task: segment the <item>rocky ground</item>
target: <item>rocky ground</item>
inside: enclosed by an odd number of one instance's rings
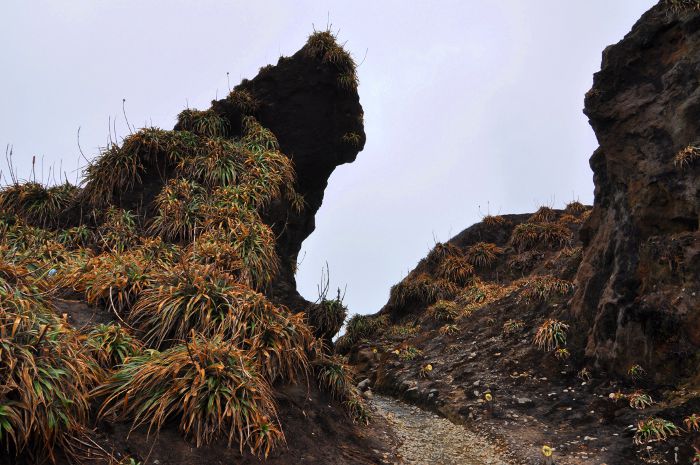
[[[472,431],[435,414],[407,404],[392,398],[378,395],[372,397],[372,404],[375,408],[375,417],[385,419],[395,432],[399,441],[398,447],[393,457],[393,463],[401,463],[418,465],[439,464],[466,465],[499,465],[514,464],[503,449],[503,444],[494,443],[491,439],[476,434]]]

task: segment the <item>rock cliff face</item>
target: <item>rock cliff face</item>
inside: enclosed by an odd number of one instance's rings
[[[585,352],[602,368],[621,374],[634,364],[639,364],[655,375],[657,382],[698,372],[697,350],[700,346],[700,249],[698,227],[700,191],[698,153],[693,147],[700,145],[700,14],[697,7],[679,10],[671,7],[672,2],[662,2],[644,15],[624,39],[604,50],[601,71],[595,74],[593,88],[586,94],[585,109],[600,145],[591,158],[590,165],[594,173],[595,201],[592,213],[581,232],[585,254],[576,278],[576,292],[571,305],[573,315],[585,336]]]
[[[282,151],[293,160],[297,176],[297,190],[304,198],[306,206],[299,214],[286,202],[278,202],[270,206],[265,213],[266,220],[273,228],[278,236],[278,252],[282,260],[282,268],[274,290],[277,297],[291,304],[306,305],[296,291],[294,271],[301,244],[315,229],[315,215],[321,205],[329,177],[337,166],[354,161],[359,151],[363,149],[366,140],[363,125],[363,112],[356,89],[344,87],[338,83],[338,71],[334,64],[318,58],[310,53],[308,44],[293,56],[280,58],[276,66],[263,67],[253,80],[245,80],[234,90],[251,96],[255,101],[253,115],[276,135]],[[241,127],[238,123],[244,115],[236,101],[229,98],[213,102],[212,108],[232,121],[232,127]]]

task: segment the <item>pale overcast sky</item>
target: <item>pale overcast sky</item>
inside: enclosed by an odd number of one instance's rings
[[[329,19],[359,63],[360,95],[365,114],[367,144],[355,163],[339,167],[331,178],[314,234],[304,244],[298,282],[301,293],[313,301],[325,261],[330,264],[331,286],[347,286],[346,300],[352,312],[374,313],[386,302],[390,286],[400,280],[434,244],[434,240],[444,241],[480,219],[483,214],[532,212],[543,203],[559,207],[574,198],[591,204],[593,187],[588,160],[597,144],[581,108],[605,46],[619,41],[655,0],[479,0],[440,1],[356,0],[351,1],[95,0],[3,0],[0,9],[0,144],[12,144],[21,176],[29,176],[32,155],[44,160],[44,171],[60,162],[73,181],[78,160],[76,130],[81,127],[81,147],[90,158],[107,142],[109,118],[117,118],[117,131],[122,137],[127,131],[121,115],[123,97],[131,124],[172,128],[176,116],[185,106],[207,108],[211,99],[227,94],[227,71],[233,86],[245,77],[253,77],[259,68],[299,49],[313,28],[324,29]]]

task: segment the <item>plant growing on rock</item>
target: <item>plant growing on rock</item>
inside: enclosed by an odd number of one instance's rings
[[[558,320],[552,319],[547,319],[538,329],[534,338],[534,344],[542,350],[551,351],[561,348],[566,345],[566,333],[569,328],[568,325]]]
[[[342,138],[343,142],[356,148],[360,147],[361,143],[361,137],[358,133],[352,132],[347,132],[349,133],[344,134]]]
[[[479,242],[469,247],[466,252],[466,260],[475,267],[484,268],[492,266],[495,263],[497,256],[503,253],[504,250],[492,243]]]
[[[572,201],[566,205],[565,210],[566,213],[572,215],[578,215],[588,210],[588,209],[585,205],[578,201]]]
[[[433,370],[433,368],[432,364],[425,364],[427,365],[422,366],[419,372],[419,376],[422,378],[427,378]]]
[[[413,346],[409,346],[400,352],[399,357],[400,359],[409,361],[417,358],[422,355],[422,351]]]
[[[643,378],[646,374],[646,370],[643,369],[641,365],[637,364],[634,364],[628,369],[627,374],[631,379],[635,380],[639,380]]]
[[[229,131],[229,122],[212,110],[208,110],[202,111],[194,109],[185,109],[178,116],[178,129],[190,132],[199,136],[211,138],[222,137],[226,137]]]
[[[137,228],[135,215],[130,211],[114,207],[110,207],[104,214],[104,220],[97,230],[97,235],[103,248],[117,252],[122,252],[136,243],[137,237]]]
[[[257,111],[260,103],[249,90],[240,88],[236,88],[229,93],[227,100],[230,102],[244,114],[248,115]]]
[[[643,409],[650,406],[654,403],[652,398],[647,394],[641,391],[636,391],[626,396],[629,402],[630,407],[637,409]]]
[[[518,332],[524,328],[524,322],[518,320],[508,319],[503,326],[503,334],[507,336],[511,335]]]
[[[422,273],[415,276],[410,275],[400,283],[392,287],[390,295],[390,304],[396,307],[401,307],[409,303],[414,302],[420,303],[426,305],[432,304],[438,300],[450,300],[457,294],[458,288],[455,284],[445,279],[434,279],[426,273]]]
[[[515,227],[511,237],[511,242],[514,248],[520,251],[533,249],[537,247],[550,248],[560,248],[570,243],[572,234],[568,227],[559,223],[548,223],[524,223],[520,224]]]
[[[168,420],[178,420],[180,431],[187,437],[193,439],[197,447],[225,437],[230,445],[237,440],[241,451],[247,446],[254,454],[267,455],[272,448],[283,440],[283,435],[276,421],[276,409],[269,384],[259,373],[248,355],[233,344],[217,336],[208,339],[196,335],[190,342],[174,346],[163,352],[152,350],[140,356],[131,357],[103,384],[93,394],[106,397],[99,412],[101,418],[115,417],[120,420],[131,420],[134,428],[148,424],[150,430],[160,430]]]
[[[455,320],[460,314],[460,309],[455,302],[444,300],[439,300],[428,308],[426,313],[426,317],[434,321],[443,322],[450,322]]]
[[[673,423],[664,419],[656,417],[650,417],[643,420],[639,420],[637,424],[637,429],[634,436],[634,444],[643,444],[655,441],[666,441],[669,437],[679,435],[678,427]]]
[[[518,301],[527,304],[538,302],[547,302],[553,295],[565,296],[573,290],[573,285],[571,282],[557,278],[551,275],[542,276],[536,277],[526,283],[518,298]]]
[[[305,49],[307,56],[319,59],[324,63],[328,63],[334,66],[338,72],[338,86],[347,90],[353,90],[357,88],[358,82],[356,71],[356,66],[352,56],[339,45],[336,40],[336,37],[330,30],[314,32],[308,39]]]
[[[695,432],[700,431],[700,415],[694,413],[684,419],[683,422],[688,432],[695,431]]]
[[[444,279],[459,286],[463,286],[473,281],[474,275],[474,268],[465,257],[458,255],[445,257],[438,266],[438,275]]]
[[[344,362],[343,358],[336,355],[331,356],[323,355],[313,361],[314,370],[319,384],[319,388],[330,393],[335,398],[339,400],[345,400],[349,398],[354,385],[354,373],[351,367]]]
[[[386,318],[356,314],[350,318],[346,326],[346,335],[353,344],[364,339],[372,338],[378,331],[386,326]]]
[[[485,224],[489,226],[499,226],[504,225],[508,222],[507,221],[503,216],[497,215],[492,215],[488,214],[484,216],[483,215],[482,222]]]
[[[307,316],[310,326],[315,328],[317,337],[321,337],[329,341],[336,335],[341,328],[348,312],[347,306],[343,303],[344,298],[339,287],[337,290],[337,296],[333,299],[329,299],[328,296],[330,275],[328,267],[322,273],[322,283],[318,288],[318,297],[317,301],[309,306],[306,311]]]
[[[571,354],[570,353],[567,348],[559,348],[554,350],[554,355],[558,360],[562,360],[563,361],[569,359]]]
[[[439,331],[441,335],[446,336],[444,335],[450,336],[458,333],[459,329],[457,325],[453,324],[447,324],[443,326],[442,326]]]
[[[556,217],[556,213],[551,207],[545,206],[541,206],[528,220],[529,223],[538,223],[549,222],[553,221]]]
[[[673,161],[674,165],[675,166],[680,169],[684,169],[689,167],[697,161],[700,157],[700,145],[689,145],[683,149],[676,154]],[[695,0],[690,0],[691,2]]]
[[[343,402],[346,411],[351,419],[356,423],[367,425],[371,422],[371,414],[369,408],[356,391],[355,391],[352,396]]]

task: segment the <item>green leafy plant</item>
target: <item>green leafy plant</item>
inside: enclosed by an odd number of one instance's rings
[[[221,137],[226,137],[229,131],[229,122],[224,118],[212,110],[201,111],[194,109],[187,109],[178,114],[178,129],[191,132],[199,136],[212,138]]]
[[[193,240],[197,226],[202,223],[202,204],[204,200],[204,189],[196,183],[185,179],[170,179],[153,201],[158,211],[149,228],[149,232],[160,236],[167,240],[184,239],[182,240]]]
[[[636,391],[626,396],[629,402],[630,407],[637,409],[643,409],[650,406],[654,403],[653,399],[647,394],[641,391]]]
[[[130,334],[126,329],[117,324],[99,324],[90,331],[87,335],[86,344],[89,350],[101,366],[108,369],[124,363],[130,357],[140,354],[143,348],[141,342]]]
[[[670,421],[656,417],[650,417],[646,419],[638,421],[637,425],[637,429],[634,436],[634,444],[643,444],[655,441],[666,441],[669,437],[679,435],[678,427]]]
[[[353,344],[361,340],[371,338],[380,330],[386,326],[386,319],[379,317],[365,315],[355,314],[348,321],[346,327],[346,335]]]

